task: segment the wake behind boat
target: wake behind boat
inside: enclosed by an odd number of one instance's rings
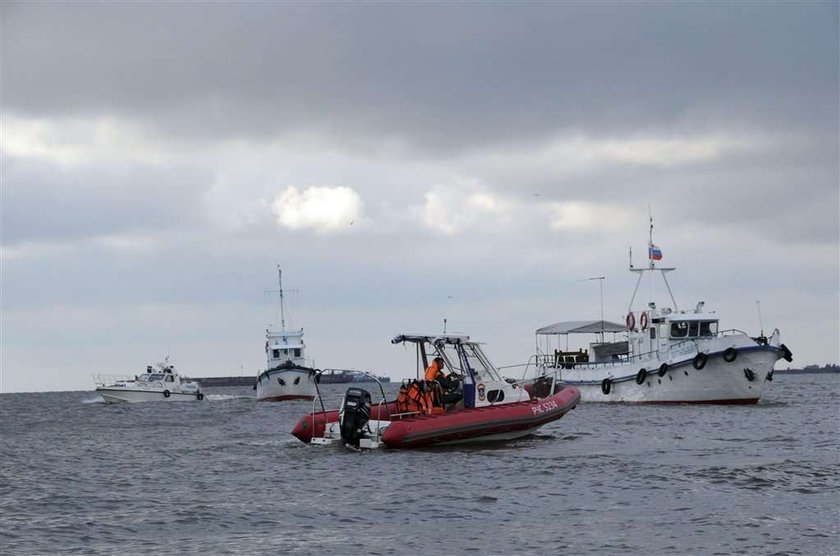
[[[656,267],[655,261],[662,259],[661,250],[652,243],[652,225],[648,247],[649,267],[629,269],[639,276],[624,325],[601,320],[560,322],[537,329],[537,363],[544,376],[559,375],[562,383],[580,388],[582,401],[621,402],[753,404],[758,402],[767,384],[772,381],[775,362],[780,359],[792,360],[792,353],[780,340],[778,328],[768,338],[762,332],[755,338],[739,330],[720,330],[717,313],[705,311],[701,300],[692,311],[679,310],[665,274],[676,269]],[[633,301],[644,273],[660,273],[670,295],[673,307],[658,307],[652,300],[637,316],[633,311]],[[597,338],[586,349],[568,350],[569,335],[594,334]],[[605,334],[613,334],[613,341],[607,342]],[[565,338],[566,349],[561,346],[561,338]]]
[[[267,360],[267,369],[258,375],[254,387],[258,401],[313,400],[316,393],[315,379],[316,369],[306,365],[304,335],[303,329],[291,330],[286,328],[284,300],[284,291],[282,285],[282,271],[278,265],[280,316],[280,329],[269,327],[266,331],[266,339],[265,348]]]
[[[550,385],[543,398],[537,398],[521,385],[502,378],[478,344],[467,336],[453,335],[404,335],[395,336],[391,343],[415,344],[418,359],[427,369],[426,379],[436,364],[440,375],[436,380],[404,380],[396,400],[387,401],[380,383],[381,402],[374,404],[370,393],[358,387],[348,388],[339,409],[327,411],[321,402],[321,410],[301,417],[291,433],[302,442],[316,444],[342,443],[355,448],[406,448],[515,439],[532,433],[545,424],[559,419],[576,406],[581,394],[575,387],[557,389]],[[449,369],[449,375],[444,377],[441,369]]]
[[[158,363],[156,367],[147,366],[146,372],[138,375],[133,378],[110,375],[94,375],[94,380],[96,387],[96,391],[107,403],[131,403],[149,401],[186,401],[203,400],[204,396],[199,383],[182,376],[177,373],[174,366],[168,363],[168,357],[166,363]]]

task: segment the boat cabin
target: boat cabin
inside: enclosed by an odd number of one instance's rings
[[[302,367],[305,363],[305,344],[303,338],[303,329],[297,330],[278,330],[266,329],[266,342],[267,368],[270,369],[289,362]]]
[[[135,377],[135,381],[141,383],[149,383],[158,382],[171,383],[176,382],[176,373],[173,365],[169,365],[159,364],[157,368],[150,365],[146,367],[146,372]]]
[[[648,310],[638,314],[628,313],[625,325],[601,320],[589,321],[570,321],[555,323],[536,330],[538,366],[569,369],[584,364],[603,364],[628,362],[631,358],[653,353],[663,355],[676,349],[682,349],[688,343],[717,338],[719,331],[719,323],[716,314],[703,312],[703,302],[699,302],[694,311],[673,311],[669,308],[658,309],[654,303],[648,303]],[[573,334],[594,334],[597,338],[585,349],[569,350],[569,336]],[[608,340],[606,334],[612,334],[612,339]]]
[[[392,339],[392,344],[407,343],[416,345],[417,367],[417,379],[422,379],[421,375],[435,357],[441,357],[445,364],[445,373],[450,373],[459,383],[459,388],[463,396],[463,404],[465,408],[480,407],[503,403],[512,403],[529,399],[529,394],[518,385],[505,380],[487,357],[479,343],[470,340],[468,335],[441,335],[399,334]]]

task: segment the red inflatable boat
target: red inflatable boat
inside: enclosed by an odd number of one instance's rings
[[[552,387],[526,390],[519,384],[502,378],[478,345],[466,336],[431,336],[401,335],[394,338],[393,343],[411,342],[418,344],[418,353],[427,367],[429,352],[449,371],[449,375],[439,380],[404,381],[397,400],[385,403],[382,389],[382,402],[372,404],[370,393],[357,387],[349,388],[339,409],[317,411],[301,417],[292,431],[293,435],[305,443],[328,444],[339,442],[358,448],[409,448],[460,443],[509,440],[530,434],[545,424],[559,419],[577,405],[581,394],[574,386],[557,390]]]

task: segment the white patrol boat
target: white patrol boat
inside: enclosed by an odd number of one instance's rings
[[[655,261],[661,259],[661,251],[652,243],[652,225],[648,247],[649,266],[645,268],[633,268],[631,260],[630,271],[640,275],[623,325],[602,320],[560,322],[537,329],[537,364],[541,374],[557,376],[563,384],[579,387],[583,402],[717,403],[722,404],[752,404],[758,402],[768,382],[772,381],[775,362],[780,359],[792,360],[791,351],[781,342],[778,328],[767,338],[762,331],[756,338],[738,330],[720,330],[717,313],[705,311],[701,300],[692,311],[679,310],[665,275],[676,269],[656,267]],[[659,307],[652,301],[638,315],[633,312],[633,303],[644,273],[661,273],[674,307]],[[594,334],[596,338],[586,349],[568,350],[568,339],[572,334]],[[613,334],[612,341],[606,341],[606,334]]]
[[[269,327],[266,331],[265,349],[267,358],[267,369],[258,374],[255,386],[257,401],[312,400],[316,393],[315,378],[316,370],[306,365],[304,335],[303,329],[291,330],[286,329],[284,298],[284,291],[282,287],[282,271],[278,265],[280,316],[280,329]]]
[[[94,380],[96,387],[96,392],[108,403],[128,403],[151,401],[186,401],[203,400],[204,396],[199,383],[182,376],[177,373],[174,366],[169,364],[167,357],[167,362],[159,363],[155,366],[147,366],[146,371],[134,377],[120,377],[113,375],[94,375]]]

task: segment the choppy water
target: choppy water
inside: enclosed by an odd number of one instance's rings
[[[498,446],[362,453],[302,445],[287,432],[311,403],[255,403],[251,389],[217,389],[202,403],[111,405],[97,403],[93,392],[0,395],[0,554],[327,554],[489,553],[494,554],[840,554],[840,377],[823,375],[777,376],[761,404],[752,407],[583,405],[531,438]],[[335,384],[333,395],[345,389]]]

